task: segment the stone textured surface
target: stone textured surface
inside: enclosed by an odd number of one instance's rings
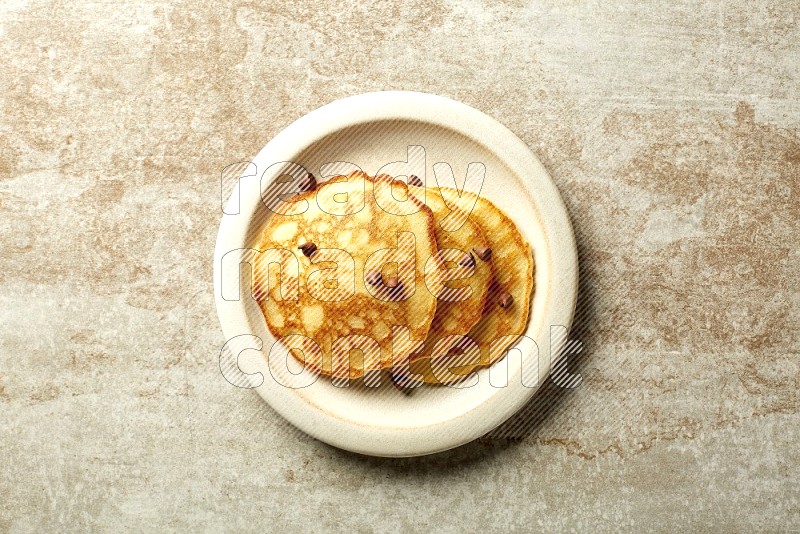
[[[721,2],[473,1],[222,3],[6,0],[0,3],[0,297],[0,532],[103,530],[303,531],[316,530],[383,531],[503,529],[796,531],[800,529],[798,363],[800,352],[800,2],[792,1]],[[233,388],[220,376],[216,360],[223,341],[211,298],[212,249],[219,217],[219,172],[226,164],[247,159],[286,124],[334,98],[379,89],[408,89],[443,94],[479,108],[506,124],[538,154],[562,191],[576,227],[583,268],[576,334],[586,348],[571,365],[584,379],[576,390],[547,387],[523,414],[492,436],[434,457],[403,460],[367,459],[332,449],[294,431],[252,392]]]

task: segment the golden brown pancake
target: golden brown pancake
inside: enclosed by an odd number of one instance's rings
[[[477,368],[489,366],[500,359],[526,329],[533,290],[533,279],[534,263],[530,246],[520,233],[513,221],[491,202],[479,196],[469,218],[481,227],[492,251],[491,260],[494,276],[480,321],[470,330],[468,337],[475,345],[466,340],[454,340],[450,350],[441,349],[437,354],[424,353],[413,356],[410,368],[412,374],[426,382],[435,384],[455,381],[467,375]],[[442,188],[442,196],[449,205],[455,206],[453,199],[458,194],[455,190]],[[461,195],[476,196],[465,192]],[[508,294],[513,300],[509,305]],[[506,307],[500,305],[501,300]]]
[[[392,343],[393,327],[406,327],[412,339],[424,339],[427,335],[436,309],[436,299],[425,286],[424,269],[426,263],[437,251],[431,210],[405,191],[406,199],[392,188],[361,173],[353,173],[346,177],[340,177],[290,199],[291,205],[270,216],[264,228],[254,271],[254,294],[259,301],[270,332],[290,349],[293,355],[310,369],[335,377],[359,378],[367,371],[385,369],[393,365]],[[395,346],[394,362],[409,356]]]
[[[437,341],[452,335],[466,335],[481,318],[484,309],[489,288],[493,278],[491,261],[484,261],[477,257],[473,249],[482,249],[490,246],[481,228],[475,221],[460,214],[453,219],[460,219],[456,225],[443,225],[442,221],[459,208],[450,208],[445,202],[438,188],[410,187],[411,193],[419,199],[424,201],[433,212],[434,220],[434,232],[440,256],[455,279],[443,282],[441,287],[429,287],[437,296],[437,309],[426,342],[425,352],[431,354]]]

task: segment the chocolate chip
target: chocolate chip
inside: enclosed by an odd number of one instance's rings
[[[391,276],[382,280],[385,286],[392,289],[397,287],[400,285],[400,281],[398,277],[394,276]]]
[[[307,173],[303,178],[301,178],[298,184],[301,192],[309,191],[315,189],[317,185],[317,183],[314,177],[311,173]]]
[[[366,274],[365,279],[369,284],[375,286],[381,283],[382,279],[380,272],[375,270],[369,270]]]
[[[388,277],[382,277],[383,288],[381,289],[382,298],[387,298],[392,301],[401,300],[404,298],[404,290],[403,285],[397,276],[392,276]]]
[[[298,247],[304,255],[310,258],[317,250],[317,245],[312,242],[308,242]]]
[[[474,257],[471,253],[467,253],[467,254],[459,263],[459,265],[467,267],[474,267],[476,264]]]
[[[485,247],[476,247],[472,249],[480,260],[487,261],[491,258],[492,254],[491,248]]]
[[[498,303],[501,308],[508,308],[512,305],[513,301],[513,296],[507,292],[503,292],[498,299]]]
[[[394,372],[390,372],[389,374],[391,382],[395,388],[402,392],[406,394],[411,394],[410,383],[409,385],[410,379],[408,375]]]
[[[424,186],[422,181],[418,176],[414,175],[410,175],[408,178],[408,185],[416,186],[420,187]]]

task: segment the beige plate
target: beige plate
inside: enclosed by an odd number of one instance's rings
[[[223,377],[238,387],[253,387],[277,412],[305,432],[332,445],[359,453],[382,456],[413,456],[433,453],[463,444],[492,430],[524,405],[547,377],[562,342],[550,341],[551,326],[570,327],[577,291],[577,257],[572,229],[563,202],[545,169],[522,141],[497,121],[470,107],[447,98],[415,92],[377,92],[341,99],[312,112],[287,127],[261,150],[234,189],[224,210],[215,250],[214,277],[215,299],[226,342],[219,359]],[[422,387],[405,396],[384,379],[378,388],[355,385],[345,387],[300,368],[269,333],[257,303],[248,297],[239,299],[239,263],[258,239],[258,232],[268,214],[260,194],[290,166],[278,162],[295,162],[319,177],[356,166],[371,175],[381,172],[399,176],[405,169],[433,184],[464,186],[494,202],[512,218],[533,249],[535,264],[535,288],[526,337],[507,357],[454,387]]]

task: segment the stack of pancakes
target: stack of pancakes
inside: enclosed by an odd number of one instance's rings
[[[437,187],[424,187],[416,176],[403,181],[382,174],[373,178],[356,171],[317,186],[310,175],[305,181],[307,190],[295,196],[269,217],[262,234],[254,274],[254,291],[271,333],[311,370],[331,377],[354,379],[386,369],[398,384],[453,382],[497,361],[526,329],[533,286],[533,261],[530,247],[511,220],[490,201],[467,192]],[[468,212],[458,206],[475,206]]]

